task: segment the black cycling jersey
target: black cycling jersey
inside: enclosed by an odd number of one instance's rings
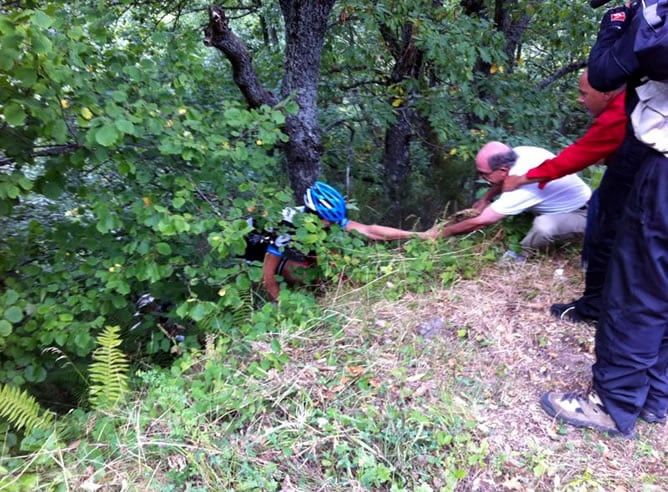
[[[254,229],[245,236],[246,246],[245,252],[241,257],[248,262],[262,262],[265,256],[268,252],[272,255],[281,257],[283,261],[279,264],[279,271],[284,265],[286,260],[290,260],[300,262],[306,262],[312,259],[313,254],[305,254],[295,248],[288,246],[291,241],[291,237],[296,230],[294,225],[290,220],[295,213],[300,213],[301,209],[286,209],[283,213],[283,220],[278,224],[288,231],[280,235],[272,229],[264,230],[259,230],[255,228],[255,221],[252,217],[246,220]]]
[[[268,247],[275,238],[272,234],[266,231],[259,231],[254,229],[254,230],[247,234],[244,238],[246,242],[246,248],[244,254],[240,257],[249,262],[262,262],[266,253]]]

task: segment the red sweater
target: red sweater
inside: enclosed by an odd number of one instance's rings
[[[602,160],[606,160],[614,155],[617,150],[621,145],[624,138],[627,121],[624,105],[625,90],[613,98],[601,114],[596,118],[591,126],[581,138],[563,150],[555,157],[545,161],[540,165],[527,172],[527,178],[541,180],[540,188],[544,187],[547,182],[579,171]]]

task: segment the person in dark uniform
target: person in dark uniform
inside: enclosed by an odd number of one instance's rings
[[[590,427],[611,434],[633,436],[638,417],[647,422],[665,424],[668,407],[668,156],[638,140],[633,125],[629,123],[624,143],[638,154],[638,170],[620,222],[603,290],[602,309],[595,337],[596,361],[592,368],[593,378],[591,389],[585,393],[548,391],[541,398],[542,408],[552,417],[578,427]],[[645,20],[642,7],[628,5],[608,10],[602,20],[596,43],[589,57],[589,81],[596,90],[606,91],[627,83],[626,111],[631,116],[638,103],[637,89],[648,80],[668,80],[668,56],[656,56],[648,63],[638,57],[634,47],[636,35],[643,27]],[[665,31],[668,0],[659,0],[658,7],[663,23],[657,28]]]

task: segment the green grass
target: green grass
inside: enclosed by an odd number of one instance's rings
[[[123,404],[105,412],[76,411],[60,417],[49,431],[33,431],[0,457],[0,490],[97,490],[187,491],[299,490],[310,491],[395,490],[426,491],[491,490],[663,490],[668,487],[665,430],[643,426],[637,443],[608,439],[596,433],[555,426],[537,407],[538,390],[555,385],[558,370],[577,374],[576,367],[562,368],[556,363],[563,354],[587,359],[590,335],[587,327],[561,325],[517,302],[516,292],[530,292],[531,303],[550,303],[553,263],[577,265],[577,257],[546,258],[504,273],[489,265],[489,244],[474,249],[463,240],[455,278],[443,284],[442,273],[453,266],[443,245],[409,246],[402,260],[392,259],[386,277],[334,287],[317,304],[305,304],[302,292],[285,296],[278,308],[268,307],[255,311],[234,337],[211,333],[201,348],[184,353],[171,367],[146,369],[134,374],[132,394]],[[433,337],[418,336],[417,325],[437,315],[444,317]],[[579,274],[576,267],[566,269],[570,279]],[[379,271],[388,264],[378,259]],[[581,287],[573,280],[572,293]]]

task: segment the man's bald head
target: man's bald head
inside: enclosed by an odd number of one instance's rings
[[[478,170],[486,171],[490,170],[493,171],[502,167],[506,167],[510,168],[514,164],[517,157],[511,147],[501,142],[493,141],[484,145],[479,151],[476,156],[476,163]]]

